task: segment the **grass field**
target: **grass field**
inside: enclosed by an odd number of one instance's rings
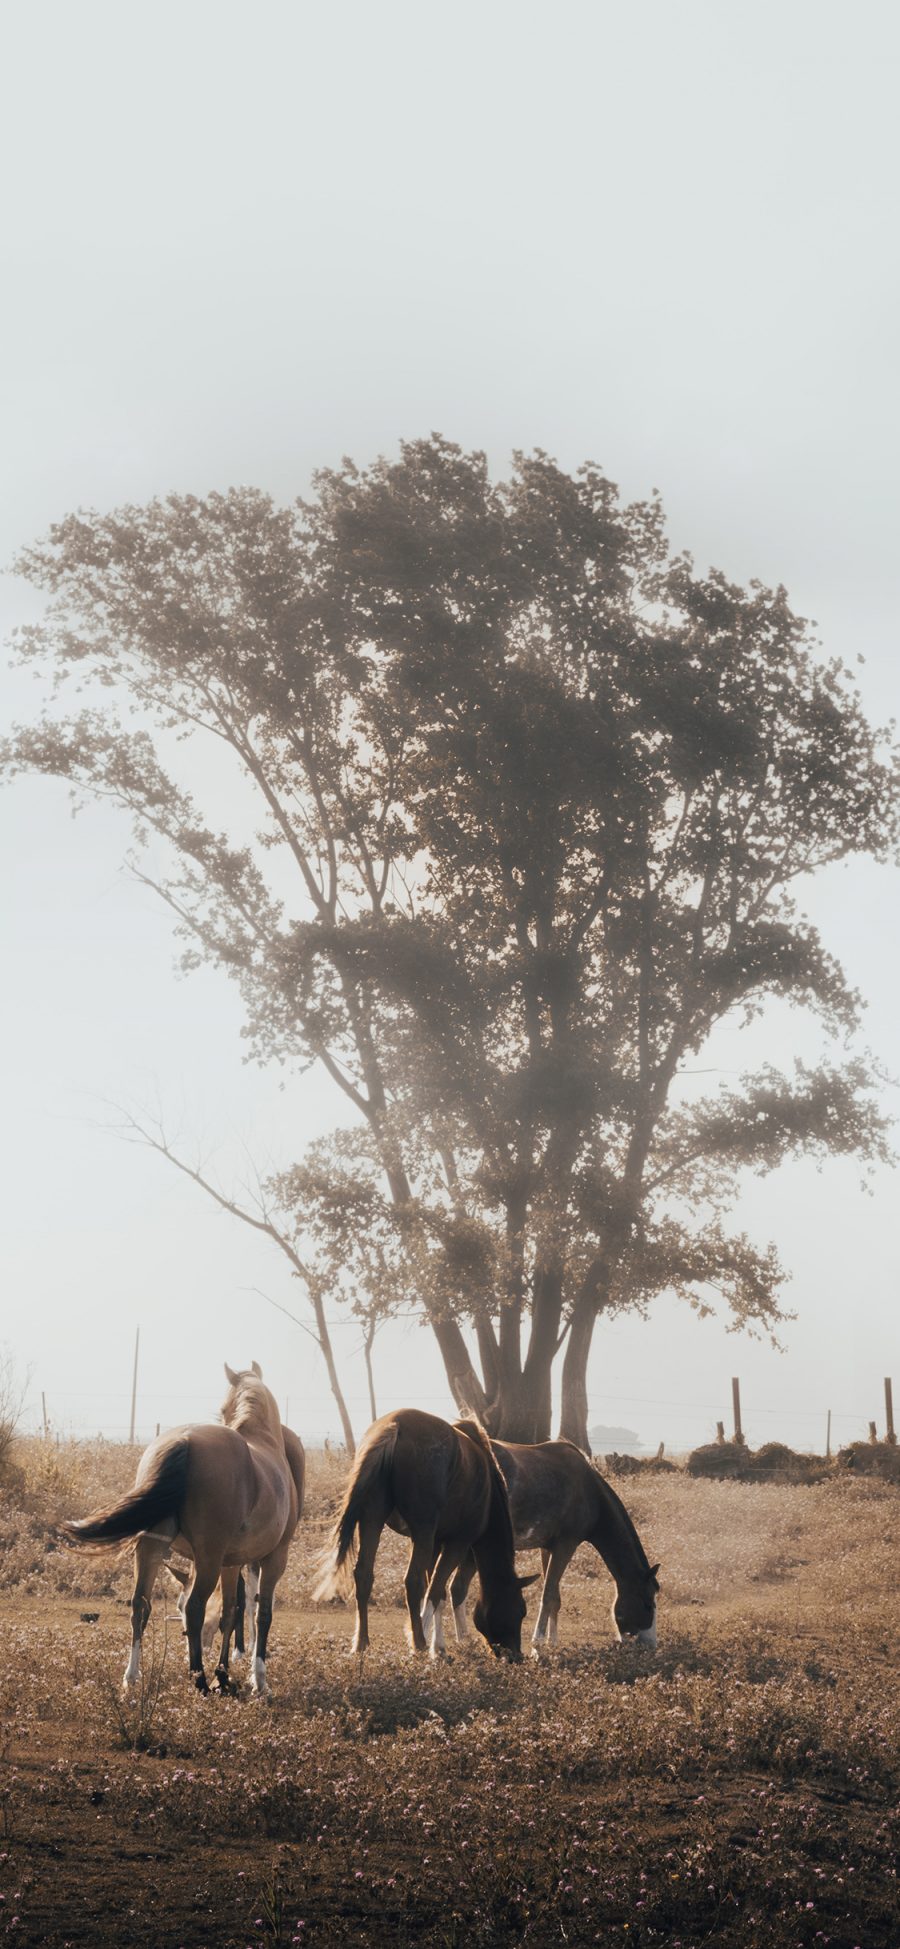
[[[21,1444],[0,1517],[0,1931],[16,1944],[89,1945],[426,1945],[589,1944],[730,1949],[897,1949],[900,1729],[896,1620],[900,1491],[880,1481],[832,1481],[809,1487],[693,1481],[680,1474],[635,1477],[618,1485],[661,1576],[658,1653],[615,1647],[608,1613],[612,1587],[598,1558],[582,1549],[564,1581],[559,1651],[510,1669],[473,1642],[444,1663],[414,1662],[405,1647],[401,1539],[387,1538],[378,1560],[372,1650],[361,1680],[349,1652],[351,1612],[312,1604],[313,1563],[341,1489],[340,1467],[313,1456],[308,1508],[282,1588],[269,1647],[273,1706],[191,1692],[172,1598],[159,1597],[147,1638],[143,1695],[125,1707],[119,1688],[129,1636],[129,1564],[56,1550],[50,1526],[60,1515],[82,1513],[132,1481],[136,1456],[119,1446]]]

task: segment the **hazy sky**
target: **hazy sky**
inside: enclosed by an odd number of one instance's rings
[[[312,470],[347,453],[362,462],[430,429],[487,451],[498,473],[515,447],[544,446],[568,467],[595,458],[630,496],[660,487],[674,541],[738,579],[782,580],[832,652],[866,658],[862,693],[879,720],[898,710],[898,112],[900,17],[894,4],[741,0],[483,4],[119,4],[37,0],[1,15],[3,561],[68,510],[253,482],[285,500],[307,491]],[[295,1308],[302,1298],[265,1245],[213,1210],[162,1163],[103,1134],[97,1096],[138,1107],[158,1100],[193,1150],[218,1158],[223,1185],[239,1183],[246,1156],[287,1163],[334,1115],[330,1094],[310,1078],[290,1085],[242,1066],[238,998],[217,974],[176,981],[167,917],[120,870],[128,832],[112,812],[91,811],[72,824],[61,787],[27,780],[0,794],[3,857],[4,1213],[0,1331],[58,1426],[121,1432],[127,1423],[134,1326],[142,1325],[138,1430],[213,1411],[221,1398],[222,1364],[259,1360],[303,1433],[337,1427],[316,1349],[252,1288]],[[773,1236],[794,1275],[783,1357],[661,1300],[649,1321],[600,1325],[591,1366],[591,1414],[677,1446],[710,1432],[740,1372],[749,1435],[822,1443],[828,1405],[841,1438],[882,1417],[882,1376],[899,1378],[897,1177],[884,1171],[865,1198],[852,1164],[752,1180],[738,1218],[760,1240]],[[899,1076],[897,874],[849,867],[816,886],[806,903],[870,1002],[865,1039]],[[379,1405],[451,1406],[429,1335],[395,1327],[375,1344]],[[784,1012],[754,1035],[718,1045],[723,1070],[818,1045]],[[368,1421],[358,1328],[335,1329],[357,1428]],[[4,715],[29,715],[40,698],[32,679],[4,673]],[[11,577],[3,586],[3,626],[36,611],[33,596]]]

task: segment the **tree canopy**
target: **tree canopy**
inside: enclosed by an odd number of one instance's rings
[[[433,436],[363,470],[349,462],[316,476],[314,497],[286,509],[249,490],[68,517],[19,566],[51,598],[45,620],[20,634],[21,655],[89,686],[84,705],[15,732],[6,765],[67,777],[77,793],[109,797],[131,814],[138,841],[163,840],[169,867],[140,845],[133,864],[173,909],[187,964],[212,960],[241,984],[250,1048],[260,1060],[325,1066],[352,1125],[278,1178],[277,1198],[297,1233],[340,1240],[342,1265],[417,1300],[437,1336],[457,1403],[513,1439],[549,1434],[551,1365],[563,1348],[563,1432],[587,1444],[586,1363],[596,1317],[673,1289],[704,1309],[720,1293],[736,1323],[773,1329],[783,1274],[775,1252],[727,1229],[737,1174],[807,1153],[886,1154],[871,1065],[843,1051],[786,1075],[771,1069],[692,1101],[678,1081],[720,1021],[748,1021],[774,996],[815,1012],[828,1039],[855,1029],[861,1003],[795,898],[804,876],[853,853],[887,859],[897,845],[897,755],[868,723],[848,670],[824,657],[782,588],[740,587],[669,550],[658,499],[627,505],[597,466],[568,475],[544,454],[516,455],[509,479],[492,481],[485,459]],[[182,782],[177,737],[223,745],[256,797],[255,832],[220,831]]]

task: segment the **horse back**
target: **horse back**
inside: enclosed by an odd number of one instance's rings
[[[560,1538],[577,1536],[582,1541],[591,1536],[604,1514],[603,1480],[582,1451],[565,1439],[536,1444],[492,1443],[493,1450],[506,1483],[517,1548],[536,1547],[550,1548]]]
[[[184,1503],[181,1514],[181,1531],[194,1555],[219,1553],[221,1561],[241,1563],[269,1553],[281,1539],[289,1518],[293,1481],[282,1449],[280,1456],[272,1443],[249,1443],[241,1433],[224,1425],[210,1424],[188,1429],[189,1459]]]
[[[418,1410],[400,1410],[388,1418],[397,1428],[390,1466],[390,1491],[394,1512],[411,1534],[432,1530],[438,1543],[451,1538],[474,1542],[484,1531],[491,1507],[491,1452],[484,1453],[480,1443],[487,1445],[487,1438],[472,1424],[478,1439],[439,1418]]]

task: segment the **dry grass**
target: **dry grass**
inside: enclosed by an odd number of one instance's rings
[[[309,1511],[285,1579],[271,1639],[272,1711],[239,1699],[200,1699],[188,1691],[180,1642],[156,1606],[153,1707],[139,1737],[115,1697],[126,1648],[128,1566],[46,1550],[46,1521],[84,1510],[132,1480],[132,1456],[85,1444],[44,1455],[38,1442],[18,1454],[26,1478],[0,1574],[4,1589],[0,1697],[0,1932],[21,1943],[303,1944],[612,1944],[697,1949],[896,1949],[896,1811],[900,1772],[900,1691],[894,1654],[897,1491],[886,1483],[851,1479],[807,1487],[736,1484],[648,1474],[622,1487],[661,1578],[660,1650],[653,1658],[610,1642],[610,1583],[598,1559],[582,1550],[566,1579],[559,1654],[540,1665],[500,1666],[474,1643],[445,1664],[413,1663],[405,1648],[399,1595],[403,1545],[391,1537],[379,1557],[373,1649],[361,1679],[349,1655],[350,1613],[309,1604],[312,1564],[341,1491],[342,1465],[312,1456]],[[79,1622],[86,1599],[99,1622]]]

